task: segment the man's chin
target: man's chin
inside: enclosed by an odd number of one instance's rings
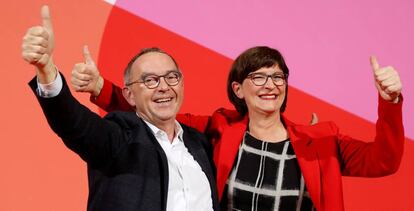
[[[176,114],[174,113],[167,113],[160,112],[156,113],[157,120],[158,119],[162,121],[166,121],[175,120]]]

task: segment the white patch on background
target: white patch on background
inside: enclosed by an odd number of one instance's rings
[[[117,0],[103,0],[106,2],[112,5],[115,5],[116,1]]]

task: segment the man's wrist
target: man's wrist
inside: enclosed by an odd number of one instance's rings
[[[47,84],[43,84],[39,82],[39,80],[37,81],[38,85],[37,88],[37,92],[39,96],[45,98],[49,98],[57,96],[60,92],[63,86],[62,78],[59,73],[56,66],[54,68],[56,72],[56,77],[51,83]]]
[[[42,84],[49,84],[53,82],[56,79],[57,75],[57,70],[51,57],[48,62],[45,66],[41,67],[36,67],[37,77],[38,82]]]

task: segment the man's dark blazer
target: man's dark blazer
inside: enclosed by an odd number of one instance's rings
[[[79,155],[83,160],[87,162],[89,187],[88,210],[93,211],[111,210],[116,211],[162,211],[166,210],[168,186],[168,165],[166,155],[150,129],[134,112],[111,112],[103,119],[78,102],[71,94],[63,77],[63,87],[58,96],[50,98],[39,97],[36,93],[37,83],[35,78],[28,83],[35,93],[50,126],[62,139],[65,145]],[[184,131],[183,136],[184,143],[190,153],[198,163],[207,177],[210,185],[213,205],[214,210],[219,210],[215,180],[215,171],[212,159],[212,147],[205,137],[194,129],[181,124]]]

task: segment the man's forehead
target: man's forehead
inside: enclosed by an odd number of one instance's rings
[[[142,64],[155,65],[163,63],[166,64],[171,64],[175,65],[175,64],[172,58],[168,55],[164,53],[158,52],[149,52],[145,54],[144,54],[137,58],[137,60],[133,63],[136,64]]]
[[[173,70],[176,70],[177,68],[174,62],[171,58],[171,57],[166,54],[158,52],[150,52],[141,56],[133,63],[132,68],[135,72],[149,74],[158,74]]]

